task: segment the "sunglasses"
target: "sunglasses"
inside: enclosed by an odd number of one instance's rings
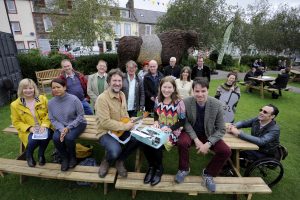
[[[263,112],[265,114],[269,114],[266,110],[260,109],[259,108],[259,112]]]

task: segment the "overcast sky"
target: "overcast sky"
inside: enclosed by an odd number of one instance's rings
[[[135,8],[145,9],[149,10],[162,11],[166,12],[168,4],[170,0],[134,0],[134,4]],[[276,10],[280,4],[287,4],[294,7],[300,5],[300,0],[269,0],[269,2]],[[252,5],[257,1],[255,0],[226,0],[226,1],[228,4],[241,6],[241,7],[246,8],[248,4],[252,4]],[[121,7],[125,7],[125,6],[128,1],[129,0],[119,0],[120,4]]]

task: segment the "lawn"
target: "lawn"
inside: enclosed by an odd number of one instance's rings
[[[259,109],[264,105],[271,103],[277,105],[280,111],[277,121],[281,128],[281,143],[289,149],[289,156],[282,163],[284,166],[285,172],[284,177],[281,182],[272,188],[273,193],[269,195],[254,195],[252,199],[259,200],[265,200],[300,199],[300,179],[297,170],[300,166],[300,157],[295,154],[299,150],[300,138],[300,124],[298,121],[300,118],[300,94],[293,93],[288,91],[283,91],[283,96],[278,99],[272,99],[270,93],[265,95],[265,99],[261,99],[259,94],[256,90],[252,94],[245,93],[245,88],[241,87],[242,95],[237,108],[236,121],[249,118],[257,115]],[[41,199],[45,200],[62,199],[66,200],[93,199],[107,199],[112,200],[127,199],[131,199],[131,192],[126,190],[116,190],[113,185],[109,185],[108,193],[105,197],[103,194],[103,185],[99,183],[98,188],[93,188],[82,186],[78,186],[75,182],[43,179],[30,177],[23,185],[19,185],[19,176],[8,174],[3,177],[5,178],[0,178],[0,199]],[[232,195],[209,195],[189,196],[185,194],[171,193],[145,192],[142,191],[137,193],[137,200],[141,199],[145,200],[156,199],[215,199],[232,199]],[[0,156],[6,158],[16,158],[19,151],[19,139],[14,135],[5,134],[0,131]],[[164,159],[165,173],[172,174],[176,174],[178,156],[175,148],[170,152],[164,152]],[[200,157],[195,155],[195,151],[191,149],[191,174],[195,175],[199,175],[203,166],[206,164],[211,155]],[[0,129],[1,131],[10,124],[10,114],[9,105],[0,108]],[[95,143],[91,143],[95,148],[93,155],[99,163],[103,155],[103,150]],[[216,87],[223,82],[221,80],[212,80],[210,87],[210,95],[214,96]],[[133,170],[134,166],[134,154],[127,161],[128,170]],[[46,153],[47,162],[51,160],[51,153],[53,149],[53,145],[51,142]],[[146,163],[143,163],[143,171],[145,171]],[[88,144],[88,141],[82,141],[83,144]]]

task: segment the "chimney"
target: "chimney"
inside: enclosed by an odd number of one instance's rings
[[[134,10],[134,0],[128,0],[128,2],[126,4],[126,8],[131,9],[129,10]]]

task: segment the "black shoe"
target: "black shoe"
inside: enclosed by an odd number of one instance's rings
[[[77,165],[77,161],[76,158],[71,158],[69,162],[69,168],[73,168]]]
[[[39,165],[41,166],[45,165],[46,161],[44,156],[39,156]]]
[[[64,158],[63,160],[62,158],[61,167],[61,171],[67,171],[69,167],[69,163],[68,159]]]
[[[163,170],[161,169],[156,169],[153,177],[151,180],[151,181],[150,185],[153,186],[157,185],[161,180],[161,177],[163,173]]]
[[[36,163],[36,162],[33,157],[34,156],[30,156],[26,158],[28,166],[31,167],[35,167]]]
[[[145,176],[144,180],[144,184],[147,184],[151,182],[155,172],[155,169],[153,167],[149,167],[149,168]]]

